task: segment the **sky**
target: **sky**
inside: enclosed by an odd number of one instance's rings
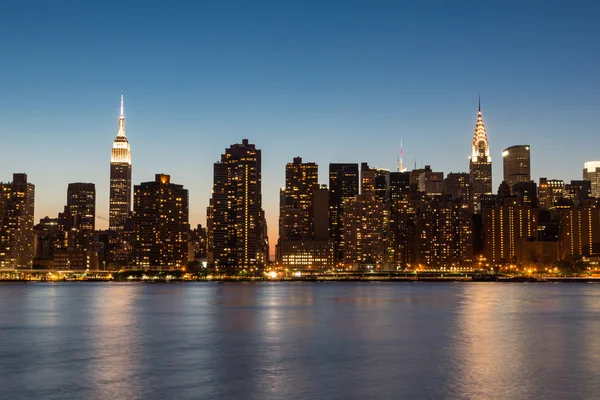
[[[517,144],[531,145],[532,178],[581,179],[584,161],[600,160],[600,23],[600,3],[593,1],[354,1],[260,1],[135,2],[33,1],[3,2],[0,18],[0,181],[11,181],[13,172],[25,172],[36,187],[36,219],[57,215],[66,202],[67,185],[71,182],[92,182],[97,185],[97,228],[107,228],[108,202],[110,150],[117,131],[120,91],[125,93],[126,128],[132,151],[134,184],[153,180],[156,173],[170,173],[172,181],[190,189],[190,224],[205,224],[207,200],[211,197],[213,165],[228,146],[247,138],[262,150],[263,206],[266,212],[271,246],[277,241],[278,191],[285,183],[285,164],[296,156],[318,163],[320,183],[328,183],[329,162],[368,162],[370,166],[395,170],[401,138],[406,166],[430,165],[434,171],[467,172],[479,94],[491,150],[494,188],[502,181],[502,149]]]

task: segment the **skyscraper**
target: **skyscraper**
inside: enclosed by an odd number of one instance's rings
[[[560,210],[560,228],[559,245],[562,258],[570,257],[592,256],[597,257],[600,253],[600,210],[597,204],[591,202],[581,207]]]
[[[591,183],[591,194],[593,197],[600,198],[600,161],[592,161],[584,163],[583,178],[585,180],[589,180]]]
[[[483,209],[483,227],[485,242],[485,253],[488,260],[495,263],[502,262],[516,262],[516,251],[517,243],[522,239],[534,238],[537,234],[537,210],[528,205],[521,205],[517,198],[511,197],[503,199],[503,204],[489,208]]]
[[[344,261],[346,266],[350,266],[354,269],[381,269],[384,263],[387,246],[386,237],[387,224],[386,203],[376,200],[373,193],[359,194],[345,201],[342,221],[344,229]]]
[[[263,268],[268,260],[268,242],[265,216],[262,206],[261,175],[261,152],[254,144],[250,144],[247,139],[243,139],[242,144],[231,145],[221,156],[221,161],[214,164],[214,179],[213,192],[207,212],[209,218],[207,222],[209,247],[207,256],[209,265],[227,269],[244,269]]]
[[[479,107],[477,120],[472,143],[472,152],[470,158],[470,177],[473,188],[473,193],[475,201],[479,201],[479,196],[483,194],[492,194],[492,166],[488,140],[486,130],[483,122],[481,108],[479,102]]]
[[[286,165],[286,185],[284,190],[283,205],[282,204],[283,214],[283,232],[280,232],[280,237],[284,240],[306,239],[312,236],[313,225],[311,216],[312,206],[313,189],[318,188],[318,166],[315,162],[303,163],[301,157],[295,157],[293,162]]]
[[[96,196],[95,185],[92,183],[81,183],[71,183],[68,185],[67,196],[67,209],[68,213],[73,219],[73,226],[80,230],[95,231],[95,210]]]
[[[357,195],[359,191],[359,183],[358,164],[354,163],[349,164],[341,163],[331,163],[329,167],[329,205],[330,211],[329,215],[330,221],[330,234],[334,244],[334,253],[335,263],[343,262],[344,254],[343,250],[344,244],[343,210],[345,202]]]
[[[35,186],[27,181],[27,175],[23,173],[14,173],[12,183],[0,183],[0,268],[32,268],[34,256],[34,243],[35,239],[34,224],[34,212]]]
[[[181,185],[170,183],[170,175],[160,174],[155,174],[155,181],[145,182],[135,186],[134,201],[132,243],[132,254],[135,265],[139,268],[174,269],[182,267],[186,265],[188,254],[189,226],[189,202],[188,191]]]
[[[503,152],[503,164],[504,180],[509,186],[512,193],[515,184],[522,182],[531,182],[530,155],[530,145],[517,145],[506,148]]]
[[[126,136],[125,129],[124,102],[122,93],[119,122],[118,133],[114,140],[111,155],[110,178],[109,220],[109,226],[111,230],[122,231],[131,210],[131,175],[132,169],[130,145]]]

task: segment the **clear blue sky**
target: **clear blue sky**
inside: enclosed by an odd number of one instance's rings
[[[134,183],[152,180],[155,173],[164,172],[190,190],[191,224],[205,223],[205,210],[211,193],[213,164],[227,146],[246,137],[263,151],[263,196],[272,242],[277,238],[278,188],[284,185],[284,167],[295,155],[320,164],[320,181],[327,183],[328,162],[368,162],[373,166],[394,169],[401,137],[406,164],[431,164],[434,170],[449,172],[466,171],[477,110],[477,96],[481,92],[484,117],[490,142],[496,188],[502,179],[501,149],[524,142],[532,146],[532,176],[580,180],[584,161],[600,159],[600,31],[598,2],[536,1],[285,1],[204,1],[194,2],[28,1],[4,2],[0,14],[0,128],[1,139],[0,180],[9,181],[13,172],[26,172],[36,187],[36,218],[56,215],[65,204],[67,183],[77,181],[96,183],[98,215],[107,217],[110,148],[116,134],[120,91],[125,90],[127,131],[132,148]]]

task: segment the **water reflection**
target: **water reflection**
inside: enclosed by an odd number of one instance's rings
[[[0,285],[0,374],[5,398],[174,399],[220,398],[229,399],[395,399],[399,398],[422,399],[594,399],[600,391],[600,318],[600,285],[461,284],[315,283],[211,284],[64,284]]]

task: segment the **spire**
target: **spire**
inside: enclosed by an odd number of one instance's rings
[[[121,95],[120,112],[119,122],[118,135],[116,136],[120,136],[124,137],[126,136],[125,129],[124,105],[124,96],[122,91]]]
[[[482,161],[489,162],[490,160],[489,145],[486,131],[485,126],[483,122],[480,101],[480,97],[479,95],[478,106],[478,113],[476,125],[474,132],[473,140],[472,145],[472,153],[471,157],[472,161]]]

